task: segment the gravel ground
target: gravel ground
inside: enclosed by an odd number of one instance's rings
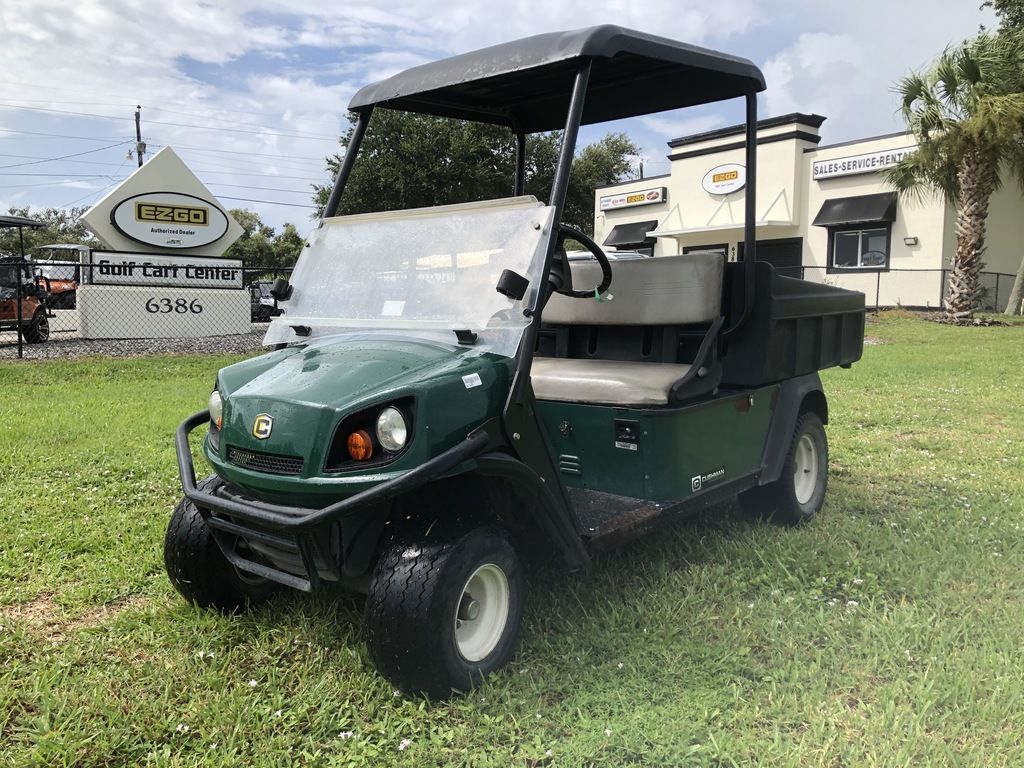
[[[47,342],[37,345],[23,345],[25,360],[61,359],[97,355],[117,357],[134,357],[158,354],[238,354],[260,350],[265,331],[257,330],[247,334],[198,338],[170,339],[139,339],[127,340],[60,338],[60,334],[54,334]],[[5,333],[0,338],[0,360],[17,359],[16,339],[13,334]]]

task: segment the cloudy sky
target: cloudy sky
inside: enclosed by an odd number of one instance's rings
[[[171,0],[162,4],[122,0],[5,0],[0,6],[0,207],[90,205],[135,169],[133,107],[142,105],[143,136],[151,152],[170,144],[226,206],[254,208],[273,226],[293,220],[304,234],[310,228],[310,183],[326,181],[323,158],[336,149],[349,97],[362,84],[422,62],[535,33],[605,23],[614,23],[745,56],[762,67],[768,86],[760,105],[762,117],[800,111],[825,115],[824,142],[829,143],[900,130],[891,84],[900,76],[927,63],[940,49],[993,23],[991,16],[978,10],[980,0],[683,0],[487,0],[406,0],[287,4],[265,0]],[[582,137],[591,141],[610,127],[628,132],[643,149],[648,174],[666,172],[667,139],[738,122],[740,105],[728,104],[643,118],[588,130]]]

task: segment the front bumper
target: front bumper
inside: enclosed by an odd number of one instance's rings
[[[461,464],[476,457],[488,447],[490,440],[488,433],[481,429],[474,432],[458,444],[409,471],[332,504],[318,509],[277,504],[250,499],[222,487],[211,493],[198,488],[189,441],[190,432],[210,421],[206,410],[191,415],[179,425],[174,438],[183,493],[200,511],[225,557],[238,569],[305,591],[310,591],[320,585],[320,569],[337,567],[326,554],[322,546],[326,527],[340,518],[397,496],[452,471]],[[299,555],[305,572],[302,577],[240,556],[234,543],[240,538]]]

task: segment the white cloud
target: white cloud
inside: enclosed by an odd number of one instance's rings
[[[477,0],[358,0],[285,6],[277,0],[178,0],[162,7],[131,0],[10,0],[1,4],[0,99],[40,108],[116,116],[108,121],[47,112],[0,109],[0,128],[110,139],[131,137],[133,105],[143,103],[143,128],[151,144],[173,144],[218,195],[309,203],[308,184],[326,180],[322,158],[338,149],[336,138],[347,125],[344,106],[358,86],[428,60],[542,32],[609,22],[748,56],[754,50],[765,65],[769,88],[765,96],[768,114],[800,110],[827,114],[827,138],[850,138],[897,127],[889,85],[907,70],[925,63],[946,44],[972,33],[981,17],[969,2],[937,11],[929,0],[866,0],[855,6],[808,0],[774,0],[770,7],[755,0],[652,0],[642,3],[619,0],[492,0],[484,5]],[[0,186],[0,204],[61,205],[79,197],[88,184],[105,187],[108,178],[85,179],[71,174],[124,175],[132,168],[121,148],[78,158],[80,164],[32,166],[35,171],[67,174],[65,185],[28,186],[61,178],[5,177]],[[733,120],[710,110],[693,116],[657,115],[636,123],[634,137],[651,164],[664,163],[664,139],[718,127]],[[4,153],[50,157],[96,147],[102,144],[0,132]],[[306,209],[225,200],[226,205],[248,204],[277,226],[289,219],[308,229]],[[236,128],[250,132],[208,131],[163,122]],[[24,191],[10,188],[24,180]]]
[[[668,140],[675,138],[708,131],[724,126],[726,122],[725,118],[719,114],[707,114],[694,117],[686,117],[684,113],[674,113],[672,117],[650,116],[640,118],[639,122],[653,132]]]
[[[857,110],[869,85],[865,72],[866,63],[856,40],[847,34],[837,35],[817,32],[800,35],[794,44],[767,61],[762,69],[769,87],[765,95],[766,111],[768,115],[779,115],[792,112],[819,113],[840,122],[848,110]]]

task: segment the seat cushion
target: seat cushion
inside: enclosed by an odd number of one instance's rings
[[[672,385],[683,377],[692,366],[685,364],[678,364],[536,357],[533,362],[531,378],[535,395],[538,399],[625,406],[650,406],[667,405]]]
[[[683,255],[612,261],[612,282],[606,300],[582,299],[553,294],[543,310],[543,320],[549,324],[648,326],[710,323],[721,314],[724,267],[724,257],[721,253],[697,252]],[[582,290],[596,286],[601,282],[602,270],[595,260],[571,263],[573,289]]]

